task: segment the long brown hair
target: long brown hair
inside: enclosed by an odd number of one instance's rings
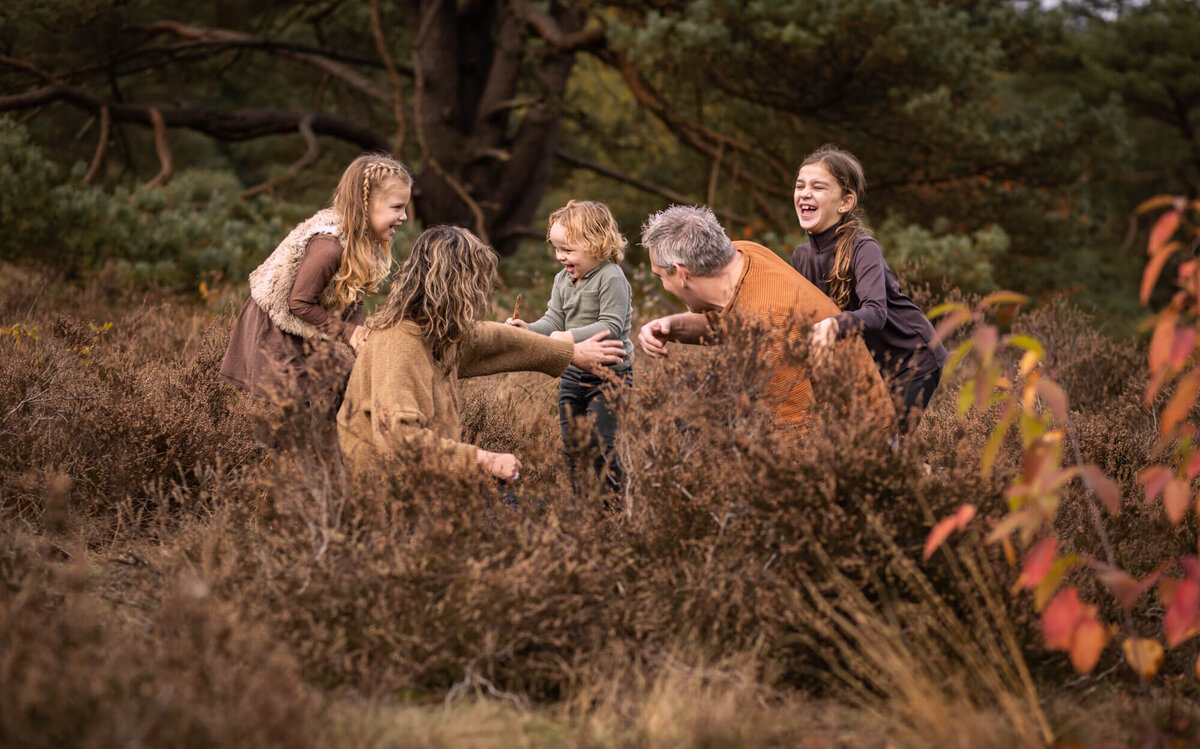
[[[368,328],[378,330],[390,328],[404,321],[411,321],[419,326],[435,360],[448,372],[457,366],[461,345],[470,339],[476,325],[488,309],[489,296],[497,266],[496,253],[469,231],[460,227],[436,226],[423,231],[415,241],[408,257],[399,268],[384,306],[366,322]]]
[[[370,197],[394,180],[411,187],[413,180],[411,173],[404,164],[383,153],[372,153],[359,156],[346,168],[332,197],[331,206],[340,217],[345,243],[340,264],[322,300],[325,306],[345,306],[357,302],[362,292],[374,293],[391,270],[392,258],[390,244],[382,242],[370,231]]]
[[[829,278],[829,295],[839,308],[844,310],[849,303],[853,281],[851,268],[855,241],[859,234],[868,232],[865,215],[861,207],[865,197],[866,180],[862,165],[853,154],[832,144],[826,144],[807,156],[799,168],[814,164],[821,164],[833,176],[843,193],[852,193],[856,198],[854,207],[840,222],[835,234],[835,250]]]

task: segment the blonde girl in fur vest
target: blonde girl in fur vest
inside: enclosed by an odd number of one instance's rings
[[[364,293],[375,292],[392,267],[391,239],[406,218],[412,191],[412,175],[402,163],[382,154],[366,154],[355,159],[344,172],[328,206],[296,226],[250,277],[250,295],[236,321],[220,371],[222,377],[278,404],[289,404],[309,400],[321,393],[341,388],[349,374],[356,353],[367,337],[361,304]]]

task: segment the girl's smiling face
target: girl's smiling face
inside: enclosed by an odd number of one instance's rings
[[[407,218],[407,210],[411,197],[412,187],[399,179],[390,179],[377,188],[371,198],[369,222],[371,232],[382,243],[389,244],[396,230]]]
[[[856,203],[856,196],[851,192],[844,191],[829,170],[820,162],[806,164],[800,169],[795,183],[794,202],[800,226],[810,233],[819,233],[837,224],[843,215],[853,209]]]
[[[551,227],[549,233],[549,239],[554,249],[555,257],[564,267],[573,280],[577,282],[587,274],[600,265],[603,261],[583,249],[579,242],[572,242],[569,238],[566,228],[560,223],[556,221]]]

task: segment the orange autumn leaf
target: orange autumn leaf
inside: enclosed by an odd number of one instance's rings
[[[1160,434],[1165,435],[1170,434],[1177,424],[1185,418],[1196,402],[1197,396],[1200,396],[1200,370],[1192,370],[1182,377],[1177,384],[1176,391],[1162,411],[1160,422]]]
[[[1176,252],[1182,248],[1181,243],[1176,241],[1167,244],[1155,250],[1147,264],[1143,275],[1140,292],[1140,301],[1144,304],[1148,303],[1152,291],[1168,259]]]
[[[1191,503],[1191,495],[1189,485],[1185,480],[1177,478],[1171,478],[1163,492],[1164,508],[1168,517],[1172,524],[1178,524],[1185,514]]]
[[[1173,234],[1180,224],[1182,216],[1180,212],[1176,210],[1172,210],[1163,213],[1156,221],[1150,233],[1148,248],[1151,252],[1165,243],[1168,238]]]
[[[1164,661],[1164,651],[1162,646],[1157,640],[1146,638],[1129,638],[1121,645],[1126,660],[1137,674],[1145,681],[1150,681],[1156,674]]]
[[[1168,647],[1174,647],[1200,631],[1200,581],[1188,578],[1177,583],[1164,620],[1164,632]]]
[[[946,539],[956,530],[963,530],[970,521],[975,517],[977,510],[973,504],[965,503],[959,507],[955,514],[940,521],[933,528],[928,536],[924,547],[923,558],[927,560]]]
[[[1057,595],[1045,609],[1042,622],[1044,639],[1047,648],[1051,649],[1068,650],[1071,645],[1077,625],[1083,614],[1084,607],[1075,588],[1066,588]]]
[[[1090,673],[1095,667],[1109,640],[1109,630],[1093,616],[1088,615],[1079,622],[1069,653],[1070,659],[1074,668],[1078,673],[1085,674]]]
[[[1160,313],[1156,318],[1149,349],[1148,362],[1151,372],[1159,372],[1170,360],[1175,337],[1176,325],[1179,316],[1178,312],[1172,309],[1167,309]]]

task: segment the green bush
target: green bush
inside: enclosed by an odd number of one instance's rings
[[[264,218],[240,198],[241,187],[232,175],[206,170],[184,170],[163,189],[117,186],[110,191],[82,182],[85,165],[77,163],[65,182],[60,182],[61,169],[29,138],[25,128],[9,119],[0,119],[0,153],[4,154],[5,168],[0,170],[0,220],[6,228],[0,236],[0,258],[44,264],[71,278],[86,278],[106,266],[118,266],[133,282],[192,289],[211,277],[241,278],[277,244],[285,227],[279,217]]]

